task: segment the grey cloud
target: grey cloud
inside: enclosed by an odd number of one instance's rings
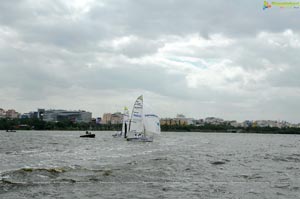
[[[272,119],[280,115],[292,120],[298,116],[293,107],[300,97],[291,93],[297,93],[300,83],[297,76],[300,72],[298,65],[299,61],[298,54],[299,48],[288,46],[282,48],[270,45],[267,37],[263,39],[257,37],[263,31],[271,35],[277,33],[278,40],[282,38],[280,34],[289,28],[297,36],[300,31],[300,26],[298,22],[299,9],[280,11],[273,8],[262,12],[262,2],[249,1],[245,2],[229,1],[168,0],[162,1],[156,0],[146,1],[114,0],[94,1],[89,11],[78,16],[64,1],[1,1],[0,30],[7,28],[17,35],[9,39],[7,35],[0,38],[0,86],[7,98],[13,89],[19,99],[13,99],[17,106],[24,107],[23,101],[33,104],[42,99],[45,104],[61,103],[60,107],[67,106],[65,98],[81,94],[73,94],[76,89],[95,96],[77,96],[81,99],[99,100],[99,105],[88,106],[97,109],[103,101],[104,105],[110,103],[101,99],[104,90],[111,90],[115,92],[106,98],[115,98],[118,92],[125,93],[148,92],[169,100],[172,107],[182,111],[189,110],[191,116],[214,114],[229,118],[244,119],[261,115]],[[211,62],[227,59],[233,62],[225,66],[232,71],[237,68],[253,76],[263,74],[263,79],[248,78],[242,74],[224,77],[223,85],[197,83],[195,88],[188,87],[187,76],[191,69],[181,70],[177,73],[170,73],[172,67],[177,70],[175,66],[153,61],[143,62],[142,57],[156,58],[165,45],[174,42],[170,37],[184,38],[194,33],[208,40],[212,40],[212,34],[220,34],[235,41],[228,46],[214,46],[196,47],[192,45],[187,47],[192,53],[183,52],[182,49],[176,49],[167,59],[189,56]],[[134,39],[125,45],[114,48],[110,43],[121,37],[133,37]],[[275,92],[265,92],[273,89],[288,89],[279,98]],[[215,72],[210,74],[217,79],[220,74]],[[289,42],[289,35],[281,43]],[[281,107],[272,111],[272,106]],[[75,106],[83,103],[74,101]],[[209,64],[206,69],[210,71]]]
[[[90,13],[91,18],[105,19],[115,25],[120,25],[127,34],[129,32],[138,35],[142,34],[153,37],[162,34],[176,34],[183,35],[189,33],[199,32],[205,36],[212,33],[221,32],[230,35],[252,35],[262,30],[275,31],[277,32],[292,27],[299,30],[299,25],[296,24],[298,13],[292,11],[280,12],[273,10],[262,11],[263,2],[258,2],[216,1],[196,1],[192,0],[184,1],[179,0],[165,1],[118,1],[107,1],[109,5],[106,7],[94,7]],[[111,13],[109,16],[107,12]]]
[[[158,48],[162,46],[162,43],[153,41],[142,40],[140,39],[123,48],[120,50],[121,54],[125,55],[129,57],[139,57],[144,55],[153,54],[157,52]]]

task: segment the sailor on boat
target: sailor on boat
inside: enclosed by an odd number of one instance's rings
[[[139,133],[138,135],[137,133],[133,136],[136,138],[142,138],[143,136],[143,134]]]

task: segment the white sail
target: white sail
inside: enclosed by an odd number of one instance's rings
[[[159,134],[161,133],[160,122],[159,117],[157,115],[153,114],[145,114],[144,117],[144,123],[146,131],[146,133],[149,137],[150,136],[154,134]]]
[[[124,134],[126,129],[127,132],[128,126],[129,116],[129,112],[127,107],[124,107],[123,119],[122,124],[122,129],[121,134]]]
[[[143,97],[142,95],[138,97],[134,104],[132,112],[131,119],[129,123],[129,133],[133,134],[144,133],[143,116]]]
[[[143,96],[141,95],[142,96],[138,97],[134,104],[130,122],[129,123],[129,137],[128,139],[125,133],[125,137],[129,141],[137,141],[148,142],[152,142],[154,137],[154,134],[160,134],[160,123],[159,118],[157,115],[151,114],[144,114],[143,105]]]

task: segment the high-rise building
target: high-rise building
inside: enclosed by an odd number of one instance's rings
[[[110,124],[111,123],[111,119],[112,115],[111,113],[104,113],[103,116],[101,123],[104,124]]]
[[[18,118],[19,117],[19,113],[17,112],[13,109],[10,109],[6,111],[6,117],[8,118],[15,119],[13,118]]]
[[[111,116],[111,124],[121,124],[123,119],[123,114],[120,112],[115,112],[117,113],[113,113]]]
[[[6,111],[4,109],[0,108],[0,118],[5,118],[6,116]]]
[[[101,123],[104,124],[121,124],[123,119],[123,114],[121,112],[117,112],[112,114],[110,113],[104,113],[103,116]]]

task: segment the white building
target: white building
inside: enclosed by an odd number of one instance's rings
[[[224,120],[220,118],[212,117],[208,117],[206,118],[205,119],[205,123],[216,125],[223,124],[224,122]]]
[[[0,118],[5,118],[6,116],[6,111],[4,109],[0,108]]]
[[[13,109],[10,109],[6,111],[6,117],[9,118],[13,119],[18,118],[20,114]]]

